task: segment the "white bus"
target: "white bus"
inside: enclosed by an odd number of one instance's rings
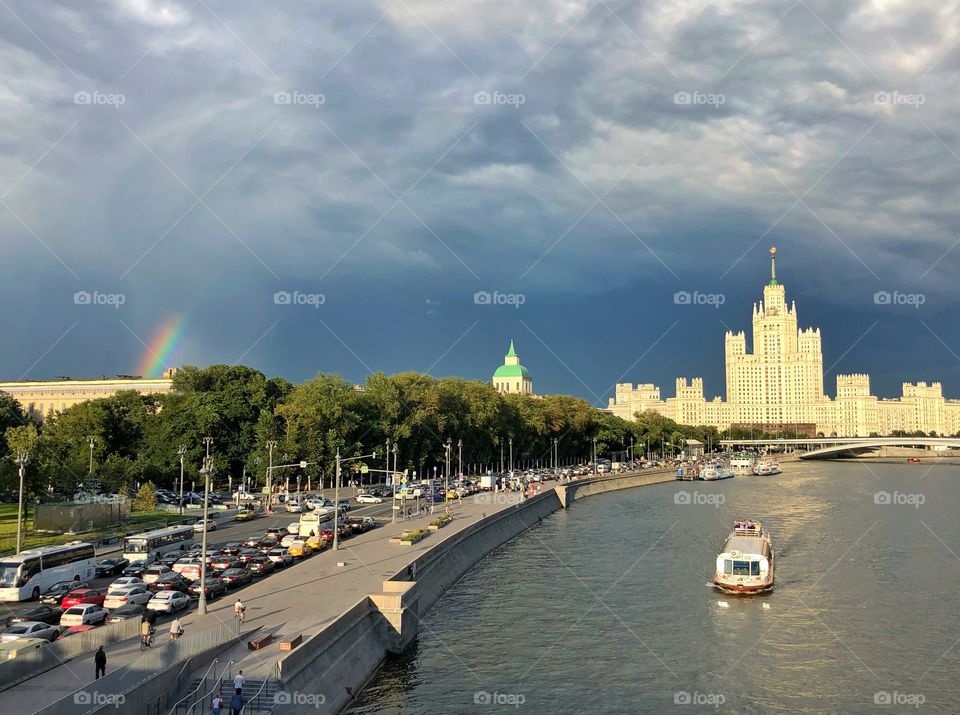
[[[160,529],[126,537],[124,547],[123,557],[133,562],[143,560],[153,564],[157,557],[169,551],[176,550],[184,551],[190,548],[194,543],[195,533],[192,525],[182,525]]]
[[[0,601],[20,601],[28,599],[37,599],[41,593],[58,581],[85,580],[94,578],[96,561],[95,547],[90,543],[74,542],[66,545],[42,547],[23,551],[16,555],[0,557]]]
[[[305,512],[301,514],[300,519],[299,536],[305,538],[311,535],[319,535],[323,524],[333,519],[334,511],[332,508],[317,508],[309,512]]]

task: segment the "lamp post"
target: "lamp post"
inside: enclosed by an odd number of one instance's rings
[[[597,474],[596,453],[596,438],[592,438],[592,471],[595,476]]]
[[[552,442],[553,444],[553,461],[554,473],[555,477],[558,469],[558,442],[557,438],[553,438]]]
[[[451,454],[452,442],[449,436],[444,445],[445,447],[445,467],[444,482],[445,490],[444,499],[447,499],[449,488],[449,476],[451,461]]]
[[[462,439],[458,439],[458,444],[457,442],[458,450],[458,478],[462,479],[463,475],[462,460],[462,448],[463,444]]]
[[[178,449],[178,452],[180,464],[180,487],[179,508],[180,516],[183,517],[183,502],[184,480],[184,460],[187,450],[186,446],[181,444]]]
[[[200,472],[204,477],[203,527],[201,551],[201,562],[200,585],[198,604],[198,614],[202,615],[207,613],[206,592],[205,580],[206,572],[209,494],[213,470],[213,460],[209,453],[213,438],[205,436],[204,441],[207,453],[204,459],[204,464]]]
[[[500,466],[499,473],[502,475],[504,471],[504,456],[503,441],[501,437],[500,442]]]
[[[394,470],[389,475],[392,494],[392,502],[391,506],[392,518],[391,523],[395,524],[397,520],[396,488],[394,476],[397,470],[397,457],[398,449],[397,444],[395,441],[392,447],[394,460]],[[388,468],[389,466],[389,458],[388,460]]]
[[[631,434],[630,441],[630,458],[631,466],[634,459],[634,439],[632,435]]]
[[[385,463],[386,461],[386,474],[389,478],[390,472],[390,463],[391,445],[391,441],[389,437],[387,437],[386,442]],[[373,479],[371,476],[371,484],[373,483]],[[392,477],[391,480],[392,483]]]
[[[347,462],[362,460],[367,458],[376,459],[376,452],[347,459],[341,459],[340,449],[338,446],[336,454],[336,461],[334,511],[333,548],[335,551],[339,549],[339,514],[340,510],[339,499],[339,491],[341,475],[341,464]]]
[[[268,449],[268,459],[269,463],[267,473],[267,493],[266,514],[272,514],[272,482],[273,460],[273,451],[277,445],[277,440],[269,440],[266,442]]]
[[[91,434],[88,438],[89,450],[89,474],[92,478],[93,472],[93,454],[94,448],[96,444],[96,437]]]
[[[511,436],[509,439],[509,463],[511,480],[513,475],[513,439]]]
[[[25,475],[26,467],[29,463],[29,452],[22,450],[17,453],[16,462],[18,466],[19,482],[18,516],[17,525],[16,552],[19,554],[22,546],[22,533],[23,511],[24,491]]]

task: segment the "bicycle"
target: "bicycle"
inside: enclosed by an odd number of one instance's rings
[[[154,629],[151,629],[149,633],[145,635],[141,635],[140,642],[140,649],[144,650],[153,646],[153,641]]]

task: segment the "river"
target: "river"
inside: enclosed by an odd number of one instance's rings
[[[956,611],[960,588],[960,467],[922,465],[813,462],[786,464],[784,474],[771,477],[743,477],[717,482],[678,482],[589,497],[550,517],[491,554],[448,591],[421,623],[419,639],[404,655],[389,658],[347,713],[445,714],[451,712],[501,713],[768,712],[832,712],[960,710],[960,622]],[[772,534],[777,555],[775,591],[762,596],[738,597],[716,593],[708,584],[715,558],[735,519],[758,517]]]

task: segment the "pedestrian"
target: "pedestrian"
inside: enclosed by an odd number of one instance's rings
[[[96,679],[99,679],[100,677],[105,675],[106,660],[106,656],[103,645],[101,645],[95,655]]]
[[[213,698],[212,705],[212,715],[220,715],[221,711],[224,706],[224,702],[222,698],[218,694]]]
[[[230,705],[232,715],[240,715],[245,705],[245,701],[240,690],[236,690],[235,694],[232,697]]]
[[[242,669],[240,669],[234,679],[234,687],[237,692],[242,692],[245,682]]]

